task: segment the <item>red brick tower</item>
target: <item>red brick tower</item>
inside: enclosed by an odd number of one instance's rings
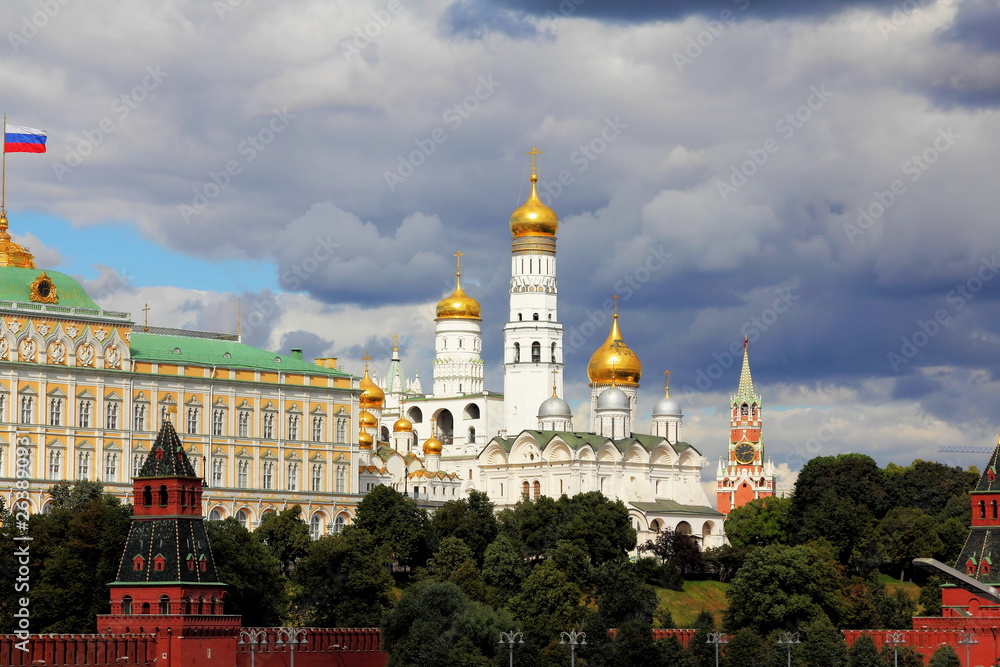
[[[236,638],[241,626],[240,616],[224,616],[225,584],[219,582],[202,515],[202,481],[196,474],[170,421],[165,421],[146,460],[134,482],[133,494],[134,513],[131,527],[116,579],[110,584],[111,614],[98,616],[98,631],[117,634],[136,633],[158,633],[158,662],[169,665],[189,665],[212,664],[212,654],[217,658],[234,655]]]
[[[740,507],[755,499],[773,496],[775,491],[775,474],[773,461],[764,459],[761,412],[762,406],[761,397],[755,393],[748,358],[748,339],[744,338],[744,354],[738,390],[731,398],[731,433],[726,460],[721,461],[717,474],[717,510],[726,515],[733,509]]]

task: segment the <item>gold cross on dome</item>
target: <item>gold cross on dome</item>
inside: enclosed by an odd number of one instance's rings
[[[459,249],[454,255],[456,257],[456,261],[457,271],[460,275],[461,265],[461,257],[462,257],[464,253],[462,253]]]
[[[145,303],[143,308],[144,316],[144,331],[148,331],[148,313],[150,309],[149,304]]]
[[[366,355],[361,358],[365,361],[365,369],[367,370],[368,366],[368,362],[373,358],[370,355],[368,350],[366,348],[365,354]]]
[[[536,160],[536,156],[543,153],[539,150],[533,146],[532,150],[527,152],[526,154],[531,155],[532,163],[532,172],[533,174],[537,173]]]
[[[613,296],[614,302],[614,315],[617,316],[618,314],[618,304],[619,296],[620,295],[616,294]]]

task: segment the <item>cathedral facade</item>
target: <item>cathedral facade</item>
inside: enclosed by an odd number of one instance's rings
[[[503,394],[487,390],[482,355],[481,305],[462,288],[459,263],[454,291],[437,304],[433,390],[425,395],[414,389],[419,379],[408,380],[402,372],[397,344],[381,385],[368,389],[381,413],[371,412],[371,430],[380,441],[367,442],[367,433],[360,434],[363,450],[371,453],[362,485],[389,484],[419,498],[446,500],[476,490],[486,492],[498,508],[510,507],[521,499],[599,491],[626,504],[641,543],[665,528],[696,535],[705,548],[724,544],[723,516],[712,508],[700,481],[708,459],[681,438],[682,411],[668,391],[655,406],[651,434],[634,433],[642,362],[623,340],[616,311],[606,340],[593,354],[589,364],[591,419],[589,432],[574,431],[572,410],[563,398],[563,326],[559,320],[556,245],[559,217],[537,197],[537,170],[533,162],[529,197],[509,218],[512,243],[508,317],[503,326]]]

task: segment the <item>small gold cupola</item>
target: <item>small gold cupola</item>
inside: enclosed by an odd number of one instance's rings
[[[361,390],[359,401],[360,406],[364,409],[371,408],[381,409],[384,405],[385,397],[384,391],[376,384],[370,376],[368,368],[368,362],[371,358],[366,351],[365,359],[365,373],[359,383],[359,387]]]
[[[461,285],[461,266],[460,259],[463,254],[459,251],[455,253],[456,259],[456,287],[452,294],[437,303],[436,314],[436,319],[464,319],[481,320],[481,308],[479,303],[465,293]]]
[[[11,236],[8,231],[8,221],[5,209],[0,208],[0,266],[26,268],[36,268],[33,261],[33,255],[25,248],[13,241]]]
[[[588,375],[592,384],[606,383],[628,385],[638,385],[642,374],[642,365],[637,355],[627,346],[622,337],[618,324],[617,295],[615,295],[615,310],[610,331],[605,341],[593,354],[588,365]]]
[[[528,237],[554,237],[558,230],[558,215],[539,198],[537,190],[538,173],[535,157],[542,152],[534,148],[527,153],[532,156],[531,189],[527,201],[514,211],[510,218],[510,229],[513,239]]]

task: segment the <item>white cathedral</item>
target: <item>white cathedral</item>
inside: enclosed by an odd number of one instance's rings
[[[385,483],[418,499],[443,502],[474,490],[485,491],[498,509],[511,506],[524,497],[572,495],[595,490],[626,504],[641,544],[664,528],[696,535],[703,548],[724,545],[723,515],[712,508],[701,483],[701,471],[709,462],[698,450],[681,439],[682,410],[668,392],[654,406],[651,434],[633,433],[642,363],[622,339],[616,311],[606,340],[591,356],[588,368],[591,390],[591,431],[573,431],[571,408],[563,398],[563,328],[557,312],[556,248],[557,214],[538,198],[537,172],[533,159],[529,199],[511,215],[512,265],[509,320],[504,324],[504,393],[484,390],[480,304],[462,290],[460,252],[454,292],[437,303],[433,391],[423,394],[419,377],[405,378],[396,342],[386,375],[373,379],[367,366],[360,384],[360,491]]]

